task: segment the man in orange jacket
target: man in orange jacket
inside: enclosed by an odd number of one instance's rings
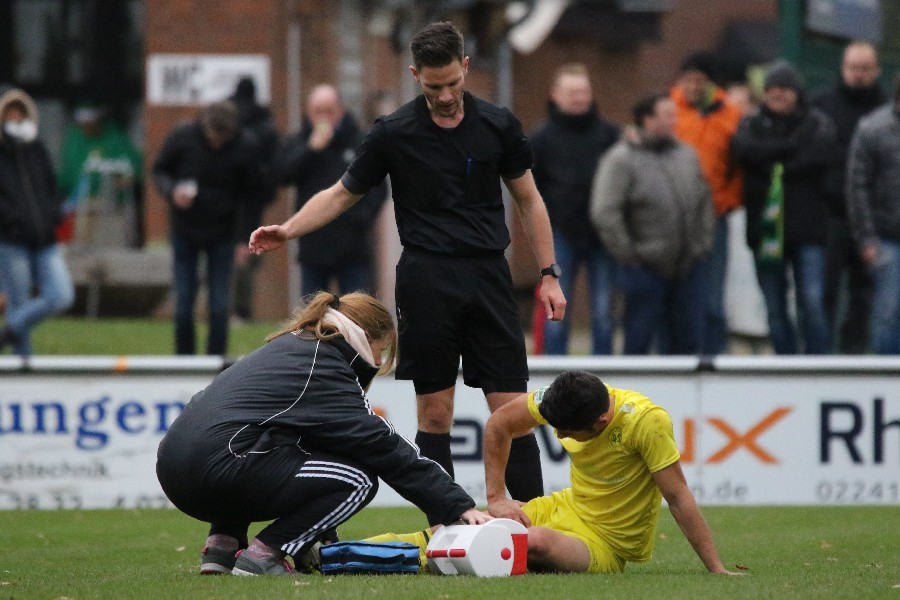
[[[699,157],[702,170],[711,188],[716,218],[714,244],[708,263],[708,281],[709,289],[702,352],[709,355],[721,354],[727,350],[727,329],[724,308],[724,290],[728,251],[728,213],[740,206],[742,201],[742,175],[731,156],[730,141],[742,117],[740,109],[728,100],[726,91],[715,84],[717,72],[716,58],[705,52],[696,52],[686,57],[679,70],[679,76],[670,93],[677,106],[676,137],[693,148]]]

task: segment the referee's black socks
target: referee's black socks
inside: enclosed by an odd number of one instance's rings
[[[454,471],[450,447],[451,437],[451,433],[440,434],[417,431],[415,442],[419,448],[422,455],[440,464],[451,477],[454,477]]]
[[[505,472],[506,486],[511,498],[517,500],[525,502],[544,494],[540,452],[534,432],[512,440],[509,458]]]
[[[525,502],[544,494],[540,452],[535,435],[532,433],[512,440],[509,458],[505,472],[506,486],[511,498]],[[438,434],[417,431],[415,441],[422,454],[438,463],[453,477],[454,473],[450,445],[451,437],[450,433]]]

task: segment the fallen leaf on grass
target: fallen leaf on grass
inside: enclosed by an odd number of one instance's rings
[[[293,584],[295,586],[306,586],[310,585],[310,582],[308,581],[294,581]]]
[[[900,589],[900,584],[896,584],[892,586],[892,589]]]
[[[660,533],[659,535],[659,539],[665,540],[667,539],[667,535],[664,533]]]
[[[840,560],[838,558],[834,557],[827,557],[826,561],[837,562]]]
[[[743,564],[738,563],[734,565],[737,569],[747,571],[751,569],[747,566]]]
[[[186,550],[186,546],[178,546],[180,547],[176,547],[175,550],[177,552],[182,552]]]
[[[820,545],[820,548],[823,549],[829,549],[833,546],[832,545],[824,541],[822,541]]]
[[[870,567],[877,568],[881,568],[881,564],[872,562],[873,563],[869,563],[865,566]]]

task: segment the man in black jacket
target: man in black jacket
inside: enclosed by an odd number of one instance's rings
[[[766,74],[764,102],[758,114],[743,119],[732,140],[733,156],[745,168],[744,199],[747,215],[746,235],[748,245],[755,255],[757,276],[766,304],[770,339],[777,354],[794,354],[798,352],[797,337],[788,312],[787,264],[792,267],[805,354],[828,354],[831,350],[831,334],[823,306],[825,255],[828,225],[828,205],[835,191],[823,175],[833,164],[832,155],[836,144],[834,125],[827,115],[807,104],[802,76],[787,62],[775,66]]]
[[[47,150],[37,136],[37,108],[31,97],[22,90],[0,85],[0,288],[7,298],[5,327],[0,328],[0,353],[10,344],[18,355],[31,355],[30,330],[43,320],[68,309],[74,300],[74,288],[61,251],[55,239],[55,227],[60,221],[60,204],[56,188],[56,178]]]
[[[832,172],[838,192],[830,214],[828,244],[826,252],[825,293],[825,309],[832,327],[837,326],[839,302],[842,290],[846,290],[847,298],[846,312],[839,327],[839,351],[843,354],[862,354],[868,351],[873,288],[870,276],[851,239],[844,189],[846,166],[850,143],[858,122],[864,116],[885,103],[887,99],[878,81],[881,70],[876,49],[869,42],[853,42],[845,48],[841,65],[841,78],[833,88],[823,92],[812,99],[811,103],[830,116],[836,127],[837,144],[836,161]],[[847,275],[846,286],[841,283],[845,271]]]
[[[589,209],[592,182],[600,158],[619,138],[619,129],[600,116],[595,105],[588,71],[583,64],[567,64],[557,70],[548,104],[548,119],[531,136],[535,160],[533,172],[536,184],[547,206],[552,228],[556,258],[562,272],[560,284],[566,297],[572,298],[579,269],[583,264],[587,272],[592,330],[592,354],[611,355],[613,327],[610,312],[610,298],[613,281],[614,262],[597,235],[591,223]],[[570,319],[545,323],[544,352],[548,354],[567,354]]]
[[[281,185],[296,185],[297,211],[316,193],[340,177],[352,161],[364,136],[352,115],[345,111],[336,89],[332,85],[322,84],[313,88],[307,99],[304,122],[300,131],[287,140],[277,155],[275,163],[276,178]],[[334,279],[340,291],[347,292],[358,290],[374,292],[375,284],[373,271],[374,253],[373,231],[377,216],[386,198],[386,185],[382,184],[372,189],[356,204],[333,222],[299,240],[299,259],[301,267],[301,291],[304,296],[329,288]]]
[[[177,354],[195,354],[195,338],[193,310],[198,288],[198,264],[200,253],[206,254],[209,303],[209,336],[206,354],[224,355],[227,350],[231,275],[236,251],[236,240],[244,238],[255,225],[252,219],[253,208],[265,190],[256,157],[256,144],[239,129],[237,111],[232,103],[225,101],[211,104],[202,110],[197,120],[179,127],[168,136],[153,168],[154,181],[160,193],[170,203],[170,222],[176,296],[175,333]]]

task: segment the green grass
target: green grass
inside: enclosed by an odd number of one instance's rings
[[[60,317],[43,322],[31,334],[35,354],[46,355],[110,355],[115,356],[138,355],[174,355],[174,325],[171,320],[153,319],[91,319],[68,317]],[[273,322],[254,322],[230,327],[228,355],[234,357],[247,354],[261,345],[266,335],[278,329],[281,323]],[[205,323],[198,322],[197,331],[198,349],[205,351],[207,328]]]
[[[0,511],[0,599],[56,599],[277,598],[354,599],[365,600],[419,598],[432,600],[505,598],[626,599],[662,598],[675,599],[720,598],[726,599],[900,598],[900,548],[898,544],[899,507],[708,507],[703,510],[716,536],[720,552],[729,568],[740,562],[750,568],[744,578],[707,575],[667,511],[663,510],[653,561],[628,567],[623,575],[528,575],[521,577],[490,579],[426,576],[308,576],[297,578],[198,577],[198,553],[206,533],[205,526],[173,510],[39,511]],[[343,539],[354,539],[382,531],[410,531],[422,526],[422,515],[412,508],[373,508],[365,510],[339,529]]]

